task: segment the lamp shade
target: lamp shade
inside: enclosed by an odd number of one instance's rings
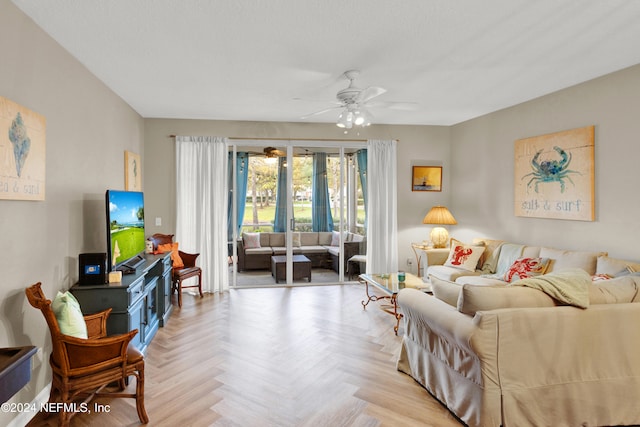
[[[423,220],[423,224],[449,225],[454,225],[458,223],[453,216],[447,208],[443,206],[434,206],[425,216]]]
[[[443,206],[433,206],[423,219],[423,224],[446,225],[454,225],[458,223],[447,208]],[[446,247],[449,237],[447,230],[443,227],[438,227],[433,228],[430,234],[430,238],[434,248],[442,248]]]

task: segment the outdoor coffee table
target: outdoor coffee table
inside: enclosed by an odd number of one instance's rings
[[[430,283],[426,283],[420,278],[408,273],[405,274],[405,282],[398,282],[397,274],[360,274],[359,281],[365,285],[365,289],[367,300],[361,301],[364,310],[371,301],[389,300],[389,304],[381,304],[380,308],[384,311],[392,315],[396,318],[396,324],[394,327],[394,331],[397,336],[400,320],[404,316],[398,310],[397,299],[397,295],[400,290],[406,288],[415,288],[426,292],[431,290]],[[383,296],[379,296],[369,293],[369,285],[385,294]]]
[[[298,280],[304,278],[308,278],[308,281],[311,282],[312,263],[305,255],[293,255],[292,259],[293,265],[293,280]],[[276,283],[279,283],[279,281],[286,280],[286,262],[287,258],[285,255],[271,256],[271,271]]]

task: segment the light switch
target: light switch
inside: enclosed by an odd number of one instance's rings
[[[157,226],[161,226],[162,224],[162,222],[161,217],[156,217],[155,220],[155,225]]]

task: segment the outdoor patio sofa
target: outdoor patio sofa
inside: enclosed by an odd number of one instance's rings
[[[258,233],[244,233],[237,243],[238,249],[238,271],[253,270],[269,270],[271,266],[271,255],[286,255],[285,238],[285,232],[262,232]],[[339,261],[340,249],[338,232],[294,232],[292,237],[293,241],[293,254],[305,255],[312,262],[312,268],[330,268],[337,272],[339,271]],[[352,256],[365,253],[366,245],[364,236],[350,232],[344,233],[343,246],[345,251],[344,260],[344,271],[347,272],[347,262]]]

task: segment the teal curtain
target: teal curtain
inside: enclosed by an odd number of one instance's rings
[[[274,232],[286,232],[286,201],[287,197],[286,176],[286,157],[278,157],[278,164],[277,186],[276,201],[276,205],[274,223]]]
[[[312,192],[312,229],[314,232],[325,231],[333,231],[334,226],[331,212],[327,174],[327,157],[326,153],[315,153],[313,157]]]
[[[362,149],[357,151],[356,155],[357,159],[359,175],[363,196],[364,205],[365,211],[365,230],[367,226],[367,217],[368,219],[367,210],[367,149]]]
[[[246,197],[248,181],[248,170],[249,154],[246,152],[236,152],[236,165],[235,169],[237,190],[238,194],[237,219],[237,232],[240,234],[242,227],[246,203]],[[229,152],[228,157],[228,171],[227,175],[228,185],[228,211],[227,220],[228,241],[232,241],[233,235],[233,222],[232,218],[233,210],[233,170],[232,166],[233,158],[233,152]]]

